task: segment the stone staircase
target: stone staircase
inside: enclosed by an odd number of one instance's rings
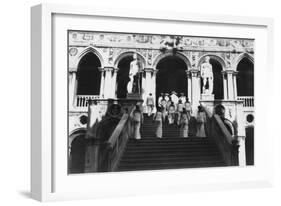
[[[169,125],[163,124],[163,138],[156,138],[154,133],[155,131],[155,127],[152,121],[152,117],[145,116],[144,123],[141,130],[142,138],[141,140],[129,139],[126,147],[118,167],[118,171],[150,170],[159,169],[193,168],[204,167],[212,167],[225,166],[223,159],[214,142],[207,138],[190,137],[186,138],[179,138],[179,128],[175,125]]]

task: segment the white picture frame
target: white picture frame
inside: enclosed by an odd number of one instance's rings
[[[269,78],[273,73],[273,31],[273,19],[254,17],[242,17],[178,13],[169,14],[158,12],[131,10],[114,10],[107,8],[94,8],[90,7],[50,4],[43,4],[32,7],[31,12],[32,86],[32,97],[31,106],[32,110],[31,151],[31,194],[34,199],[42,201],[64,200],[142,194],[197,191],[235,189],[253,187],[267,187],[273,185],[273,136],[269,126],[269,117],[266,113],[269,99],[273,97],[270,92],[273,85]],[[151,22],[151,24],[161,24],[158,29],[163,32],[167,30],[165,24],[171,26],[175,25],[180,26],[191,24],[203,28],[201,35],[238,37],[247,33],[247,37],[254,37],[257,41],[256,59],[260,59],[255,62],[255,82],[266,82],[267,88],[255,84],[256,106],[255,134],[257,139],[255,147],[257,161],[254,167],[241,168],[240,167],[168,170],[148,172],[128,172],[104,174],[89,174],[68,176],[63,163],[66,157],[62,142],[55,137],[64,132],[61,125],[65,124],[66,115],[56,108],[62,107],[58,102],[61,92],[66,92],[65,88],[57,81],[64,82],[67,76],[54,70],[57,66],[57,54],[62,51],[66,51],[66,47],[61,47],[65,42],[59,43],[54,30],[60,29],[61,20],[55,18],[64,18],[65,16],[71,20],[64,21],[66,29],[82,29],[90,21],[97,19],[104,19],[109,23],[113,21],[127,22],[131,27],[116,29],[116,25],[107,31],[130,32],[134,23]],[[204,31],[209,28],[214,26],[228,29],[217,31]],[[143,30],[153,33],[153,25]],[[95,30],[104,29],[100,23]],[[266,136],[266,140],[262,140],[261,136]],[[70,19],[78,17],[74,21]],[[266,99],[261,97],[267,95]],[[81,23],[79,27],[77,22]],[[175,33],[178,31],[170,31]]]

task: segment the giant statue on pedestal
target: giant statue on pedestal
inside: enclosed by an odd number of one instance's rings
[[[141,78],[140,73],[141,75],[141,69],[140,64],[138,60],[137,55],[135,52],[133,56],[133,61],[130,63],[129,78],[130,79],[127,85],[127,93],[130,94],[134,94],[138,93],[139,94],[141,90],[140,80]]]
[[[207,56],[206,55],[204,63],[201,66],[201,76],[203,80],[202,90],[204,95],[211,95],[213,92],[213,73],[212,66],[209,61],[211,57]]]

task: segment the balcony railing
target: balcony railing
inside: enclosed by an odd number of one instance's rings
[[[88,106],[88,100],[92,100],[99,99],[99,95],[78,95],[76,96],[75,107],[81,108],[86,107]]]
[[[243,107],[254,107],[254,97],[252,96],[238,96],[237,98],[238,100],[242,100],[243,102]]]

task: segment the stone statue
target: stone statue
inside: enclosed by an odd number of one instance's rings
[[[134,53],[133,58],[133,60],[130,64],[129,79],[130,79],[127,85],[127,92],[130,93],[135,93],[139,92],[140,88],[139,74],[140,70],[140,65],[137,58],[137,54],[135,53]]]
[[[203,80],[203,94],[205,94],[209,95],[213,93],[213,75],[212,66],[209,61],[210,59],[210,57],[208,56],[206,56],[205,61],[201,66],[201,76]]]

